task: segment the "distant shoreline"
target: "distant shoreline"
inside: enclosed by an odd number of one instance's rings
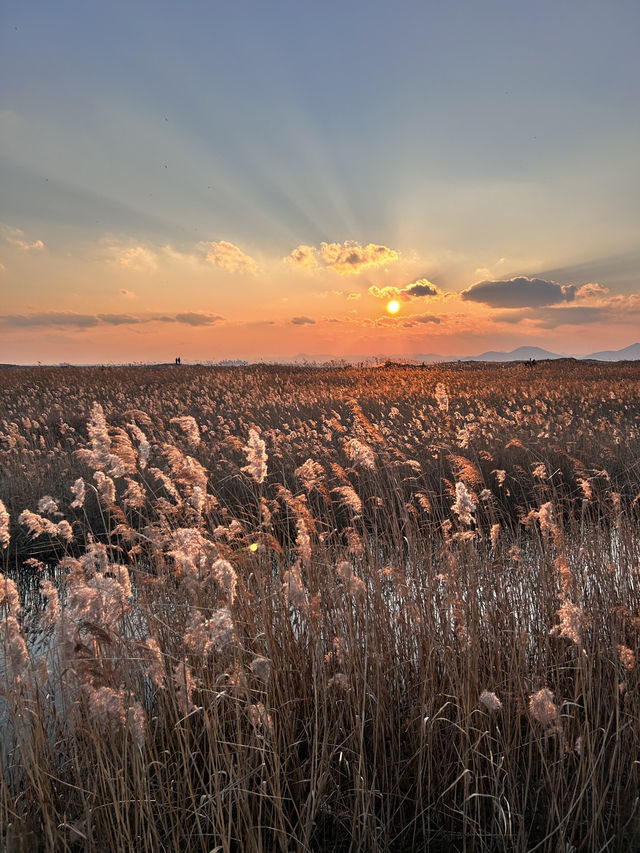
[[[294,369],[315,368],[319,370],[370,369],[399,368],[480,366],[511,367],[521,365],[530,367],[562,364],[599,366],[640,365],[640,359],[599,359],[587,357],[574,357],[569,356],[543,359],[483,360],[476,358],[435,361],[399,360],[390,359],[382,360],[345,361],[337,360],[329,362],[302,361],[283,361],[225,362],[183,362],[180,366],[170,362],[152,362],[73,364],[22,364],[0,363],[0,371],[73,370],[94,370],[98,369],[111,370],[158,370],[173,369],[177,371],[196,368],[203,369],[241,369],[264,368],[275,369],[279,368]]]

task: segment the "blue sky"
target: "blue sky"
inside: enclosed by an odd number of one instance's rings
[[[3,315],[13,347],[35,352],[28,317],[59,311],[144,317],[144,336],[128,348],[155,358],[161,349],[156,317],[164,311],[225,318],[199,327],[191,356],[205,359],[216,337],[251,355],[283,355],[306,343],[338,355],[346,340],[377,352],[444,351],[535,342],[553,347],[555,336],[586,352],[595,335],[606,346],[630,343],[638,337],[631,322],[640,286],[638,270],[640,99],[640,6],[634,2],[399,2],[181,2],[4,2],[0,21],[0,141]],[[479,305],[475,324],[463,322],[470,305],[454,297],[480,280],[505,281],[545,276],[562,285],[600,285],[579,297],[602,311],[603,324],[563,323],[551,330],[533,310],[519,322],[501,323]],[[353,268],[348,289],[331,264],[294,274],[282,261],[297,247],[323,244],[383,246],[398,256],[390,263]],[[53,317],[40,344],[43,358],[105,357],[112,329],[56,323]],[[410,316],[438,316],[437,328],[412,331],[406,313],[389,321],[370,287],[403,287],[426,277],[440,292]],[[230,266],[206,246],[231,244],[255,263]],[[255,333],[244,325],[269,320],[255,353]],[[327,323],[349,324],[354,326],[336,336]],[[294,316],[307,316],[314,323],[290,325]]]

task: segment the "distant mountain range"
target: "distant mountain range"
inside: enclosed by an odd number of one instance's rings
[[[573,357],[582,360],[621,361],[622,360],[640,360],[640,343],[635,343],[622,349],[596,352],[588,355],[571,356],[566,354],[554,353],[538,347],[522,346],[509,352],[495,351],[489,351],[476,356],[467,357],[462,360],[469,361],[488,361],[497,362],[508,361],[543,360]]]
[[[589,358],[599,360],[611,361],[624,360],[636,360],[640,359],[640,343],[635,343],[617,351],[612,350],[597,352],[582,358]]]
[[[555,353],[536,346],[521,346],[511,351],[489,351],[473,356],[444,356],[434,353],[417,353],[406,355],[353,356],[343,359],[328,355],[302,353],[291,360],[295,363],[327,363],[332,361],[350,363],[357,363],[388,360],[393,361],[403,361],[429,363],[462,361],[479,362],[505,362],[533,360],[537,361],[568,358],[575,358],[579,360],[619,361],[626,360],[640,360],[640,342],[618,350],[601,351],[585,355],[576,355]]]
[[[515,361],[557,359],[567,357],[563,355],[557,354],[535,346],[521,346],[509,352],[501,351],[488,351],[476,356],[469,356],[463,359],[466,361],[480,361],[503,362]]]

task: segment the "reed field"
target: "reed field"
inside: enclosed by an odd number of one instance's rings
[[[320,851],[613,853],[640,850],[640,363],[584,363],[567,360],[534,364],[383,365],[374,367],[198,366],[0,369],[0,849],[8,851],[174,851],[272,853]]]

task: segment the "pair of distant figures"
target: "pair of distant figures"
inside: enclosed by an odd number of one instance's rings
[[[175,363],[176,365],[180,365],[181,363],[181,359],[178,355],[175,359]]]

